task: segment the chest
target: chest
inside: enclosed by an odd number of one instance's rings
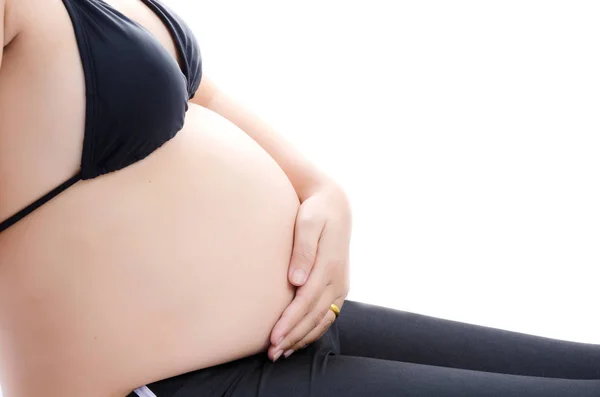
[[[13,46],[18,51],[36,51],[36,54],[43,56],[49,53],[56,53],[56,49],[69,44],[70,39],[74,34],[71,20],[66,10],[63,0],[22,0],[17,3],[13,10],[14,18],[18,23],[21,33],[19,39]],[[75,4],[93,3],[105,8],[108,12],[113,13],[125,20],[133,22],[151,34],[180,65],[183,61],[182,56],[176,45],[172,32],[167,25],[169,22],[164,20],[151,3],[144,0],[72,0]]]
[[[151,9],[148,4],[141,0],[97,0],[102,3],[106,4],[109,8],[136,23],[152,34],[159,42],[181,66],[182,61],[181,56],[174,41],[172,34],[165,25],[165,23],[156,11]]]
[[[15,174],[1,170],[20,169],[18,177],[31,179],[33,187],[38,179],[44,179],[45,189],[77,171],[83,156],[92,176],[100,173],[99,168],[109,171],[121,168],[131,162],[127,155],[136,151],[136,158],[141,158],[162,142],[170,138],[181,126],[189,94],[197,88],[201,73],[199,53],[192,34],[180,19],[155,0],[22,0],[17,11],[22,31],[6,51],[0,75],[0,160],[0,180],[10,185]],[[15,194],[15,200],[27,200],[38,195],[23,188],[23,195]],[[56,176],[47,180],[41,170]],[[20,156],[8,156],[17,152]]]

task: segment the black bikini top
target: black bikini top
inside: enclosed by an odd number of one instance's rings
[[[202,72],[201,59],[198,45],[189,27],[176,15],[156,0],[142,0],[163,22],[173,38],[181,63],[177,61],[152,33],[102,0],[63,0],[73,25],[85,76],[86,108],[84,138],[80,172],[25,208],[1,223],[0,233],[81,179],[90,179],[109,172],[116,171],[143,159],[174,136],[183,126],[189,100],[193,97],[200,83]]]

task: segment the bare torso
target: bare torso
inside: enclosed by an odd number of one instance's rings
[[[291,184],[274,160],[243,132],[222,117],[191,103],[184,127],[177,136],[143,160],[117,172],[79,182],[0,235],[0,373],[6,397],[55,396],[118,397],[146,383],[266,350],[270,331],[294,293],[286,278],[298,200]],[[81,155],[85,106],[83,75],[72,25],[61,0],[20,0],[15,10],[22,22],[22,33],[5,49],[0,74],[0,219],[4,219],[78,172]],[[148,28],[176,56],[173,44],[161,21],[138,0],[109,1],[116,8]]]

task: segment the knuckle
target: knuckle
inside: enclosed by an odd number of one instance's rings
[[[318,327],[320,324],[322,320],[322,317],[320,312],[316,314],[314,318],[313,316],[312,323],[312,327],[313,329]]]
[[[325,318],[330,310],[330,308],[329,307],[325,307],[319,311],[319,316],[320,322]]]
[[[316,316],[313,320],[312,324],[312,328],[317,328],[320,324],[319,318],[317,317]]]
[[[342,298],[345,299],[346,299],[350,291],[350,286],[347,284],[345,284],[342,293]]]
[[[302,263],[313,264],[316,258],[315,252],[308,247],[309,246],[304,246],[306,247],[299,248],[295,250],[295,255],[297,260]]]
[[[318,216],[313,213],[309,212],[300,212],[297,217],[296,222],[300,224],[302,226],[312,226],[318,224],[319,220],[318,221]]]
[[[328,261],[328,265],[332,268],[336,269],[340,269],[345,267],[346,260],[342,258],[332,258]]]
[[[309,313],[311,308],[311,300],[305,295],[297,295],[295,299],[296,299],[297,303],[300,307],[300,310],[303,316]]]
[[[350,291],[351,285],[349,273],[346,273],[344,280],[344,292],[345,296],[343,297],[346,297]]]
[[[285,348],[284,346],[284,350],[287,349],[295,349],[296,345],[297,347],[300,342],[300,339],[298,338],[294,338],[292,341],[291,339]]]
[[[326,273],[330,279],[330,282],[339,282],[340,277],[343,273],[342,261],[334,258],[322,261],[326,271]]]
[[[318,328],[321,324],[326,316],[329,310],[329,308],[326,308],[319,310],[316,314],[313,320],[313,328]]]
[[[303,338],[303,339],[294,344],[293,348],[294,350],[298,350],[306,348],[309,345],[309,341],[305,338]]]
[[[284,343],[281,345],[285,348],[286,347],[288,348],[293,346],[297,344],[303,337],[303,335],[296,330],[294,332],[287,335],[285,339],[286,339]]]

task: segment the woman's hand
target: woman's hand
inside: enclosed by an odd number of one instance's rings
[[[319,339],[335,321],[335,315],[329,308],[333,302],[341,309],[349,288],[349,246],[351,230],[351,211],[346,195],[340,187],[331,181],[316,188],[301,204],[296,219],[293,249],[288,276],[291,283],[297,287],[295,298],[286,309],[272,330],[268,355],[274,362],[283,354],[286,358],[293,352]]]
[[[235,124],[256,142],[277,162],[288,178],[302,203],[298,211],[295,228],[294,244],[288,277],[291,284],[297,286],[295,298],[285,310],[271,332],[269,352],[269,357],[274,360],[316,340],[326,331],[335,319],[335,315],[329,308],[333,302],[341,309],[349,287],[348,261],[351,221],[349,204],[343,190],[321,172],[281,135],[246,108],[223,92],[210,80],[203,76],[200,86],[195,96],[197,103],[215,112]]]

